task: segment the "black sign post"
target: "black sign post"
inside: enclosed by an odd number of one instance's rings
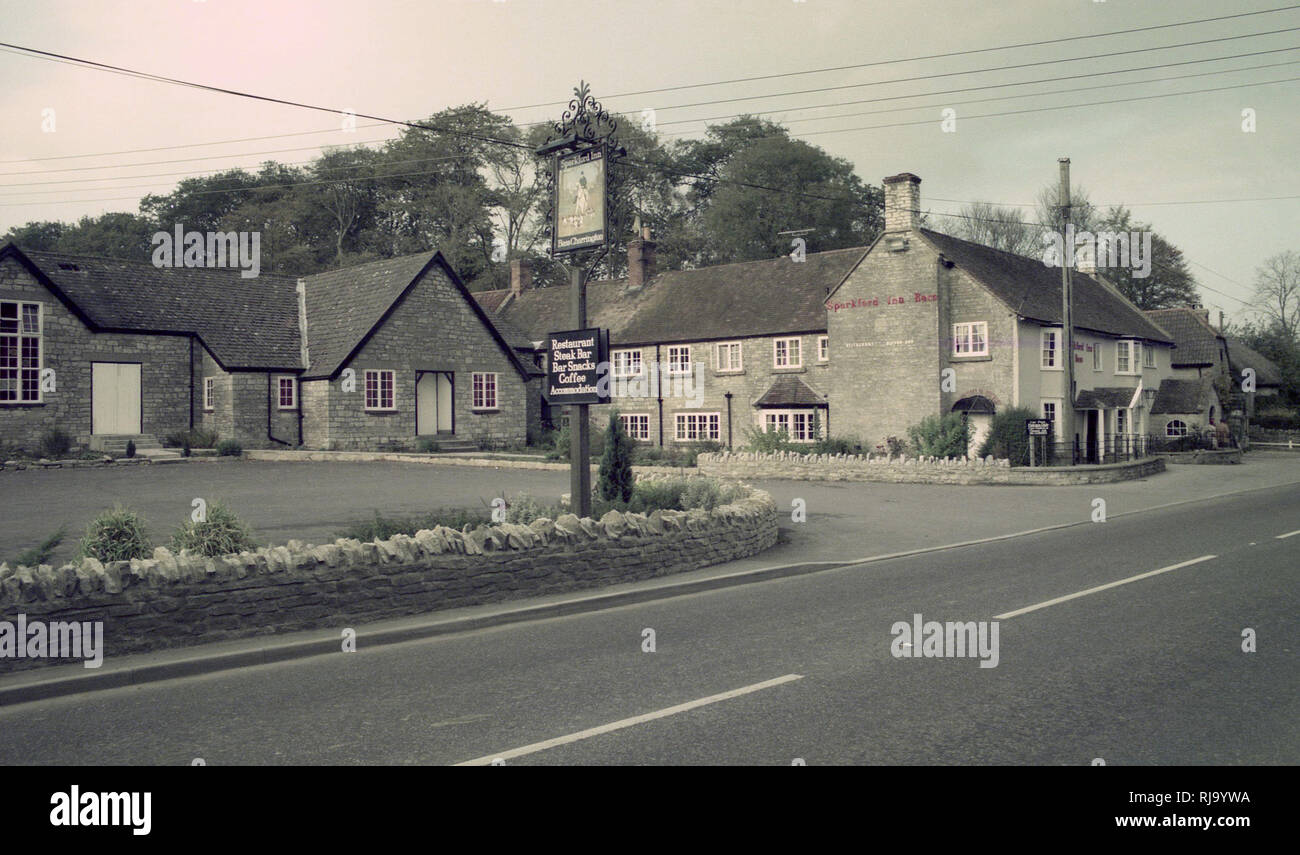
[[[1050,437],[1052,422],[1048,419],[1028,419],[1026,423],[1026,433],[1029,438],[1030,466],[1035,466],[1035,450],[1040,437]],[[1045,461],[1048,455],[1044,454]]]

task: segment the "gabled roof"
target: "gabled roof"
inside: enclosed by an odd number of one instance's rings
[[[1125,387],[1101,387],[1089,390],[1082,390],[1077,393],[1075,405],[1075,409],[1104,409],[1127,408],[1131,406],[1137,389]]]
[[[1189,307],[1176,307],[1163,309],[1147,310],[1144,314],[1172,336],[1177,347],[1172,355],[1172,366],[1193,366],[1217,364],[1219,359],[1219,343],[1223,338],[1219,332],[1209,325],[1201,310]]]
[[[827,399],[813,390],[800,378],[794,375],[781,375],[776,377],[766,392],[755,402],[754,406],[762,408],[791,407],[827,407]]]
[[[1230,368],[1234,377],[1240,379],[1245,368],[1254,368],[1256,375],[1256,387],[1280,386],[1282,381],[1280,369],[1272,361],[1237,338],[1229,337],[1227,339]]]
[[[985,286],[990,292],[1019,316],[1046,324],[1061,324],[1061,269],[1045,265],[1042,260],[1013,254],[923,228],[917,230],[933,247]],[[1074,327],[1120,337],[1131,337],[1172,344],[1171,336],[1150,320],[1133,304],[1089,275],[1075,271],[1072,278],[1073,300],[1072,323]]]
[[[382,260],[305,277],[307,334],[310,365],[304,375],[304,379],[333,378],[364,345],[407,293],[435,266],[439,266],[521,375],[526,378],[529,372],[510,345],[446,262],[440,252],[423,253]]]
[[[293,280],[267,274],[244,279],[237,269],[197,268],[159,268],[150,263],[39,251],[26,251],[10,243],[0,249],[0,258],[15,256],[69,308],[95,331],[197,335],[223,368],[301,368],[296,297]]]
[[[589,283],[587,287],[588,325],[610,329],[611,340],[618,346],[700,341],[826,330],[826,295],[842,281],[865,254],[865,247],[808,254],[802,263],[787,257],[660,273],[639,289],[629,290],[624,279]],[[545,339],[548,333],[572,329],[568,287],[529,289],[506,303],[500,314],[534,340]],[[482,306],[499,305],[505,300],[500,290],[475,293]]]
[[[1152,406],[1151,414],[1184,414],[1199,413],[1208,405],[1209,385],[1206,379],[1188,380],[1165,379],[1161,383]]]

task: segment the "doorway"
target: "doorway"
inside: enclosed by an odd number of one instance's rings
[[[139,435],[141,431],[141,363],[92,362],[92,435]]]
[[[416,435],[454,434],[453,377],[452,372],[439,372],[427,371],[417,373],[416,388]]]

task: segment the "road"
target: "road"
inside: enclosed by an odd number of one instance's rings
[[[590,613],[134,687],[0,708],[0,762],[7,764],[251,764],[448,764],[504,757],[506,765],[545,764],[961,764],[1294,764],[1300,762],[1300,584],[1300,489],[1286,486],[1018,538]],[[917,613],[937,621],[999,621],[998,665],[982,669],[975,658],[894,658],[891,627]],[[655,630],[655,652],[643,652],[643,629]],[[1242,632],[1255,633],[1257,652],[1243,652]],[[945,515],[932,513],[916,524],[942,527]]]

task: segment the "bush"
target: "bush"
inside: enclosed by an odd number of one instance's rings
[[[153,548],[148,538],[144,519],[137,513],[119,505],[108,511],[103,512],[92,521],[79,545],[79,557],[93,557],[103,562],[151,557]]]
[[[1032,411],[1024,407],[1016,407],[1004,410],[994,415],[987,435],[978,452],[979,457],[992,456],[997,459],[1008,459],[1012,466],[1028,465],[1029,459],[1029,440],[1026,434],[1026,421],[1038,418]]]
[[[908,429],[909,437],[918,455],[943,458],[956,457],[966,458],[969,446],[969,429],[967,420],[962,413],[950,413],[942,415],[930,415]]]
[[[542,518],[554,519],[566,511],[556,502],[544,502],[522,492],[512,499],[507,500],[505,521],[514,524],[528,525],[535,520]]]
[[[740,494],[739,488],[731,485],[725,485],[712,479],[696,477],[688,480],[679,500],[681,510],[688,510],[696,508],[711,510],[735,500]]]
[[[828,437],[817,441],[809,447],[809,453],[816,454],[835,454],[858,455],[866,452],[863,442],[857,436],[845,436],[843,437]]]
[[[188,444],[188,448],[195,448],[206,449],[215,447],[219,438],[216,432],[199,428],[173,432],[165,437],[163,443],[164,447],[172,447],[183,448]]]
[[[546,460],[559,461],[568,461],[570,448],[570,428],[566,425],[553,433],[553,445],[546,455]],[[589,453],[592,458],[598,458],[603,455],[605,443],[605,433],[598,431],[589,431]]]
[[[72,439],[66,432],[56,427],[46,430],[41,436],[39,446],[41,456],[48,458],[60,458],[66,456],[72,445]]]
[[[1273,430],[1300,430],[1300,414],[1295,411],[1273,407],[1266,410],[1262,409],[1257,411],[1252,423],[1261,428]]]
[[[128,458],[134,458],[136,455],[136,447],[133,440],[128,440],[125,450],[125,456]]]
[[[231,439],[226,439],[219,442],[216,447],[217,452],[219,456],[242,456],[242,446],[237,440]]]
[[[22,552],[10,563],[15,566],[24,566],[33,567],[48,563],[54,552],[66,536],[67,526],[61,526],[38,545]]]
[[[428,514],[409,517],[384,517],[377,509],[372,520],[354,523],[339,533],[338,537],[355,539],[364,542],[388,539],[397,534],[412,536],[421,530],[431,529],[439,525],[459,530],[467,526],[473,527],[492,524],[490,511],[475,509],[451,508],[436,510]]]
[[[423,453],[437,453],[440,449],[440,444],[434,439],[428,436],[420,438],[418,445],[418,450]]]
[[[189,521],[180,526],[172,538],[171,547],[175,552],[185,549],[202,556],[215,557],[255,549],[257,545],[248,526],[237,517],[230,509],[220,502],[213,502],[207,508],[205,519],[200,522]]]
[[[788,431],[783,429],[769,430],[752,427],[747,429],[745,450],[753,452],[769,454],[784,451],[805,451],[807,447],[796,443],[791,440]]]
[[[598,473],[598,495],[608,501],[628,502],[633,494],[634,477],[632,469],[633,442],[626,432],[616,411],[611,411]]]

